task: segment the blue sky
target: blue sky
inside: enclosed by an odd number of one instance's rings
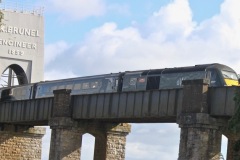
[[[153,0],[149,1],[143,0],[132,1],[120,0],[111,1],[107,0],[103,1],[106,8],[106,11],[100,15],[96,16],[92,15],[85,17],[77,19],[71,18],[65,22],[64,18],[70,18],[64,16],[60,11],[51,11],[51,7],[45,7],[45,12],[46,20],[45,18],[46,26],[46,32],[45,30],[46,38],[46,43],[49,43],[57,41],[60,39],[64,39],[66,41],[75,43],[82,39],[90,30],[99,26],[107,22],[116,22],[119,29],[126,27],[131,26],[133,21],[134,21],[140,25],[144,25],[149,17],[155,12],[159,10],[162,7],[174,1],[172,0]],[[206,19],[211,17],[220,12],[220,6],[223,0],[211,0],[210,2],[206,0],[190,0],[189,4],[192,9],[193,16],[193,20],[199,23]]]
[[[45,80],[107,73],[131,70],[173,67],[184,66],[217,62],[225,64],[231,67],[240,74],[240,61],[239,57],[240,49],[240,0],[235,0],[137,0],[72,0],[68,1],[64,0],[14,0],[20,3],[25,3],[40,6],[44,6],[45,10],[44,16],[45,20]],[[132,131],[127,138],[126,155],[126,160],[154,160],[158,159],[169,160],[177,159],[180,131],[177,124],[132,124]],[[85,136],[83,140],[83,147],[84,153],[90,153],[83,156],[83,160],[90,160],[93,153],[91,151],[93,140],[90,136]],[[50,133],[48,129],[47,135],[44,138],[43,160],[47,159]],[[226,146],[226,139],[223,139],[223,146]],[[225,154],[225,147],[223,147],[223,153]]]

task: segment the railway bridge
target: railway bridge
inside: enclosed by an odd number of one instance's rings
[[[131,132],[131,126],[127,123],[144,123],[148,122],[165,123],[178,123],[181,130],[178,160],[207,160],[220,159],[221,134],[225,134],[228,139],[228,151],[227,160],[233,160],[239,153],[233,149],[234,144],[238,141],[239,137],[226,129],[228,125],[228,120],[234,115],[236,108],[233,98],[237,87],[226,87],[210,88],[206,80],[196,80],[192,81],[185,81],[182,89],[157,90],[98,94],[70,96],[70,90],[55,90],[53,98],[46,98],[30,100],[0,102],[0,159],[8,160],[9,159],[19,160],[24,159],[38,160],[41,159],[41,149],[42,137],[46,131],[42,128],[33,126],[44,126],[48,125],[52,130],[51,142],[49,160],[80,160],[82,135],[86,133],[92,134],[95,138],[94,160],[121,160],[125,159],[125,152],[126,136]],[[2,41],[4,44],[0,46],[0,69],[1,73],[9,72],[8,79],[8,85],[14,84],[13,72],[15,72],[17,78],[20,85],[42,81],[44,67],[43,63],[44,57],[44,26],[43,17],[41,12],[20,10],[4,8],[0,8],[1,13],[3,13],[1,21],[4,25],[0,32]],[[23,29],[24,34],[20,33],[18,29]]]
[[[166,123],[178,123],[181,130],[178,160],[207,160],[220,159],[221,141],[222,133],[228,138],[228,147],[227,160],[233,160],[239,153],[232,148],[237,141],[239,137],[227,130],[228,124],[228,120],[233,116],[236,109],[236,105],[233,99],[236,91],[240,87],[209,87],[206,79],[198,80],[187,80],[183,82],[184,87],[180,89],[157,90],[115,93],[106,93],[86,95],[78,95],[70,96],[71,90],[54,90],[54,98],[46,98],[31,100],[1,102],[0,105],[0,159],[7,159],[10,154],[13,157],[23,157],[31,159],[41,159],[41,139],[44,134],[44,130],[33,126],[49,125],[52,130],[49,159],[54,160],[66,159],[67,160],[80,159],[82,134],[91,133],[95,138],[94,160],[121,160],[125,159],[125,151],[126,137],[129,133],[132,127],[127,123],[144,123],[149,122]],[[12,144],[11,153],[5,148]],[[22,143],[26,141],[26,144]]]

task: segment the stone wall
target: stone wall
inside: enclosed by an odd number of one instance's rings
[[[125,159],[125,155],[126,137],[130,132],[131,130],[131,125],[126,123],[101,123],[97,123],[94,128],[94,125],[89,125],[93,127],[92,129],[88,128],[87,127],[85,131],[95,136],[95,143],[94,160],[123,160]],[[93,130],[96,129],[97,127],[97,130]]]
[[[28,128],[30,129],[24,131],[22,130],[15,131],[13,130],[6,130],[0,131],[0,159],[3,160],[41,160],[42,139],[42,138],[45,133],[45,128]]]

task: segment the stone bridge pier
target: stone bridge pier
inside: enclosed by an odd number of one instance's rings
[[[11,125],[3,124],[1,125],[0,126],[0,159],[3,160],[39,160],[41,159],[42,139],[45,133],[45,128],[41,127],[31,127],[27,126]]]
[[[81,151],[82,135],[86,133],[90,133],[95,137],[95,141],[94,160],[125,160],[125,153],[126,137],[131,130],[131,126],[126,123],[107,123],[87,121],[78,122],[71,119],[70,94],[70,90],[58,90],[54,92],[54,97],[53,116],[49,122],[49,126],[50,126],[52,130],[50,150],[49,159],[54,160],[79,160],[81,156]]]
[[[179,152],[179,156],[178,160],[219,160],[221,151],[221,138],[222,134],[221,129],[221,123],[218,123],[218,120],[214,118],[209,115],[209,110],[207,101],[208,93],[208,86],[209,82],[205,79],[200,80],[191,80],[183,81],[184,88],[183,91],[184,95],[183,96],[183,101],[182,110],[178,118],[178,123],[181,130]]]
[[[232,133],[227,129],[228,125],[228,118],[220,117],[213,117],[209,114],[211,113],[209,104],[208,103],[208,88],[209,84],[208,80],[204,79],[202,80],[191,80],[183,81],[184,86],[183,91],[183,103],[182,107],[181,112],[178,116],[177,122],[181,129],[179,151],[179,155],[178,160],[218,160],[222,159],[221,152],[221,143],[222,135],[225,135],[228,139],[227,160],[233,160],[239,159],[240,151],[236,152],[234,149],[234,145],[239,142],[240,136]]]

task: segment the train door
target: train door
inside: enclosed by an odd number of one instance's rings
[[[11,88],[5,88],[7,89],[3,89],[1,93],[1,101],[10,100],[11,100],[11,95],[10,97],[11,93]]]
[[[214,86],[212,87],[217,86],[221,86],[221,83],[224,83],[222,82],[221,81],[218,73],[216,69],[209,69],[207,72],[207,76],[210,80],[210,82],[209,86]]]
[[[147,85],[146,90],[148,90],[159,89],[160,81],[160,76],[151,76],[147,77]]]
[[[103,78],[102,80],[102,84],[100,89],[100,93],[106,93],[104,92],[110,93],[108,92],[113,92],[114,85],[114,81],[115,79],[111,77],[107,78]]]
[[[112,90],[113,92],[117,92],[119,88],[118,85],[119,87],[119,79],[116,77],[113,78],[112,86]]]

